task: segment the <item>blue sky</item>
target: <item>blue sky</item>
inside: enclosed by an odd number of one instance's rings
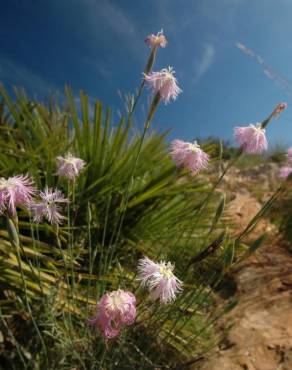
[[[152,126],[159,130],[173,129],[168,137],[191,140],[195,137],[219,136],[225,139],[231,139],[234,126],[257,122],[265,118],[279,101],[287,101],[290,106],[279,119],[272,122],[268,129],[268,136],[272,144],[279,143],[292,145],[292,82],[292,70],[291,66],[292,54],[292,0],[49,0],[12,0],[1,3],[0,22],[0,78],[7,86],[16,85],[25,87],[30,94],[43,98],[55,91],[62,92],[65,84],[70,83],[77,97],[79,89],[83,89],[94,99],[99,99],[116,110],[123,110],[123,104],[118,92],[126,93],[133,92],[140,82],[145,63],[150,52],[144,41],[147,34],[154,33],[163,28],[169,42],[167,49],[161,49],[154,69],[173,66],[183,92],[174,103],[160,107]],[[242,43],[259,55],[276,73],[271,75],[264,73],[263,66],[245,54],[235,46],[236,41]],[[142,126],[143,106],[139,106],[136,121],[138,126]],[[144,107],[147,100],[148,90],[144,95]]]

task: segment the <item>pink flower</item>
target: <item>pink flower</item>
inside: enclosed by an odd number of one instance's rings
[[[79,158],[72,156],[69,152],[65,157],[59,156],[58,155],[57,160],[58,169],[57,171],[58,175],[66,178],[70,180],[75,180],[75,178],[79,175],[80,171],[84,168],[86,162]]]
[[[288,104],[286,103],[279,103],[275,108],[273,112],[272,111],[272,116],[276,118],[280,115],[282,111],[286,109],[288,106]]]
[[[173,274],[174,266],[169,262],[165,262],[155,263],[147,257],[143,257],[145,258],[139,260],[138,269],[138,280],[141,280],[141,285],[147,287],[150,291],[150,295],[151,299],[160,299],[161,304],[166,304],[171,302],[175,300],[177,294],[182,288],[182,282]]]
[[[254,153],[252,154],[260,153],[267,149],[268,143],[265,134],[265,129],[262,128],[260,124],[255,125],[251,124],[246,127],[235,127],[234,132],[234,136],[237,142],[243,149],[247,153]]]
[[[145,41],[151,48],[156,47],[160,47],[165,48],[167,44],[167,40],[163,33],[163,30],[162,30],[158,32],[157,35],[152,34],[147,36],[147,37],[145,40]]]
[[[179,140],[174,140],[171,144],[171,150],[170,154],[177,165],[182,166],[186,168],[195,173],[199,172],[202,169],[207,167],[209,160],[209,155],[203,151],[200,147],[196,142],[192,143],[186,142]]]
[[[287,153],[287,157],[289,161],[292,161],[292,147],[290,148],[288,148]]]
[[[65,198],[60,190],[56,190],[48,188],[45,188],[44,192],[40,192],[40,202],[33,202],[30,207],[34,214],[34,222],[39,223],[45,219],[52,224],[61,224],[65,217],[60,214],[60,204],[64,203],[68,203],[68,199]]]
[[[123,325],[130,325],[134,323],[136,316],[136,299],[134,295],[130,292],[125,291],[121,290],[117,290],[107,294],[103,295],[100,301],[97,305],[97,312],[95,317],[89,320],[89,324],[94,326],[99,329],[101,333],[105,339],[110,339],[118,336]]]
[[[176,78],[174,76],[175,71],[170,67],[167,69],[163,69],[157,72],[151,72],[148,74],[144,74],[144,79],[149,85],[155,93],[159,93],[161,97],[164,101],[167,104],[171,99],[175,100],[179,94],[183,91],[178,87]]]
[[[283,167],[280,169],[279,176],[279,177],[283,179],[287,179],[288,178],[291,173],[292,175],[292,167],[286,166],[287,167]]]
[[[17,206],[29,207],[32,198],[36,191],[32,180],[28,176],[18,175],[20,176],[9,177],[8,179],[0,178],[0,214],[7,210],[13,215],[15,215]]]

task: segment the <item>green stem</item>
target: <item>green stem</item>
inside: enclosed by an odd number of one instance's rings
[[[56,235],[57,245],[60,251],[64,265],[65,274],[65,278],[67,286],[68,291],[70,287],[70,283],[68,273],[68,268],[66,258],[63,251],[61,243],[59,237],[59,226],[57,223],[56,230]]]
[[[214,284],[213,287],[209,287],[209,290],[204,299],[204,301],[206,301],[212,293],[214,289],[221,281],[222,277],[220,276],[216,278],[216,273],[214,273],[208,283],[200,290],[199,295],[195,294],[195,296],[184,309],[185,310],[189,308],[195,301],[195,300],[201,296],[205,289],[210,283]],[[180,326],[176,329],[176,333],[182,330],[187,324],[191,317],[190,317]],[[200,306],[199,299],[193,309],[194,315]],[[174,329],[177,325],[180,319],[180,316],[175,322],[175,323],[170,331],[174,330]],[[213,277],[216,279],[212,281]],[[163,340],[167,338],[163,338]]]
[[[109,216],[109,210],[111,202],[111,193],[108,197],[106,208],[104,226],[101,245],[100,255],[98,267],[98,274],[99,278],[100,278],[102,274],[106,274],[107,270],[107,261],[110,247],[105,250],[107,251],[104,251],[105,247],[106,235],[108,226]],[[105,290],[106,286],[106,283],[102,282],[103,283],[99,284],[100,290],[96,289],[96,299],[98,299],[98,297],[102,295]],[[93,263],[94,263],[97,252],[97,248],[96,246],[95,257],[94,255]]]
[[[38,252],[36,248],[36,244],[34,234],[34,225],[32,221],[31,214],[29,214],[30,226],[31,236],[33,243],[33,250],[35,254],[34,258],[35,264],[37,268],[38,272],[38,280],[39,284],[42,294],[44,294],[43,289],[40,272],[40,262],[38,256],[37,257]],[[36,227],[38,227],[37,225]]]
[[[15,248],[19,269],[23,285],[26,305],[34,327],[40,340],[43,350],[46,361],[46,368],[48,368],[48,358],[46,346],[42,336],[35,320],[30,306],[28,297],[27,292],[27,288],[24,273],[22,268],[20,252],[20,245],[19,236],[17,230],[13,221],[8,215],[6,218],[7,225],[7,229],[9,236],[11,245],[14,250]]]
[[[136,107],[140,97],[144,88],[145,83],[145,79],[143,78],[136,95],[133,103],[129,111],[128,118],[128,122],[131,120],[133,113]],[[152,68],[154,63],[157,52],[157,46],[155,46],[152,50],[144,70],[144,74],[148,74]]]
[[[130,180],[127,185],[126,190],[126,194],[125,199],[124,208],[121,213],[120,223],[118,227],[117,236],[115,240],[114,246],[111,245],[114,239],[112,238],[109,244],[111,251],[110,256],[110,262],[114,252],[115,246],[119,238],[124,219],[125,215],[125,209],[126,209],[129,197],[129,193],[132,186],[134,172],[136,168],[139,158],[143,142],[145,138],[147,130],[149,129],[152,120],[155,112],[159,104],[161,98],[159,92],[154,96],[147,118],[142,136],[139,146],[136,158],[135,159],[133,168],[130,176]],[[139,99],[141,95],[145,84],[145,80],[143,78],[133,104],[129,112],[127,122],[129,123],[131,119]],[[157,51],[157,46],[153,47],[145,68],[144,70],[144,74],[148,74],[152,68],[154,63]],[[114,236],[116,230],[114,230],[113,235]]]
[[[113,233],[113,237],[111,239],[110,246],[111,250],[109,262],[110,265],[115,249],[116,245],[119,239],[122,228],[124,221],[130,194],[134,181],[134,175],[137,167],[141,152],[143,143],[145,139],[147,131],[150,128],[151,122],[158,107],[161,99],[159,92],[154,96],[151,104],[148,115],[145,122],[144,129],[139,145],[138,149],[128,183],[126,188],[125,199],[124,203],[122,208],[120,221],[117,232],[117,233],[113,247],[112,244],[113,238],[115,233]]]
[[[213,194],[216,189],[220,184],[227,173],[241,157],[243,153],[242,147],[238,153],[236,157],[235,157],[228,163],[226,167],[223,171],[214,185],[213,185],[211,190],[210,190],[205,198],[199,206],[199,208],[195,211],[194,216],[195,220],[194,225],[189,233],[189,235],[186,242],[186,246],[190,241],[192,236],[197,226],[199,219],[199,217],[209,202]],[[174,247],[175,247],[185,232],[184,228],[182,231],[176,239],[176,241],[173,246]]]
[[[3,324],[7,331],[12,341],[12,342],[15,346],[20,359],[24,367],[24,369],[27,369],[27,365],[21,352],[21,347],[15,337],[13,333],[6,322],[3,316],[2,311],[0,306],[0,313],[1,319],[3,323]]]
[[[278,188],[274,194],[270,197],[259,211],[251,220],[247,225],[243,231],[238,235],[235,241],[235,245],[238,245],[243,238],[254,228],[267,211],[280,195],[282,195],[286,190],[286,183],[284,183]]]
[[[71,293],[73,302],[74,302],[75,284],[75,279],[73,261],[74,260],[73,253],[73,231],[74,233],[71,223],[71,215],[70,202],[69,200],[68,204],[67,212],[68,222],[68,235],[69,233],[68,242],[70,258],[71,281]],[[70,197],[70,180],[68,180],[67,187],[67,193],[70,201]],[[73,192],[74,189],[72,189],[72,210],[74,205],[73,202],[74,197]]]
[[[88,229],[87,230],[88,234],[88,238],[89,256],[89,278],[87,288],[87,310],[89,310],[89,295],[91,284],[92,273],[93,267],[92,249],[91,234],[91,222],[92,218],[90,206],[90,205],[89,201],[87,204],[87,225]]]

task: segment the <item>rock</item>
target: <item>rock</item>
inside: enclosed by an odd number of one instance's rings
[[[257,226],[249,237],[247,241],[253,240],[263,233],[269,231],[269,237],[257,251],[244,261],[233,271],[232,276],[236,285],[235,296],[239,301],[237,306],[217,323],[218,332],[231,323],[234,323],[223,342],[230,345],[215,349],[213,353],[207,355],[205,360],[192,369],[205,370],[292,370],[292,256],[286,243],[282,241],[276,227],[268,219],[264,219]],[[261,195],[261,199],[267,198],[273,187],[273,182],[277,185],[278,166],[274,164],[266,164],[244,171],[239,175],[236,169],[225,180],[227,186],[233,190],[233,198],[228,206],[227,213],[239,233],[243,230],[251,219],[261,208],[261,204],[251,191],[254,182],[263,184],[264,190]]]

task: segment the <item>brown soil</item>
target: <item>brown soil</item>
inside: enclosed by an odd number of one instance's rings
[[[233,321],[234,325],[228,333],[223,343],[201,363],[194,368],[202,370],[292,370],[292,255],[288,253],[288,248],[282,240],[275,227],[268,220],[264,220],[256,229],[250,237],[252,239],[264,232],[269,232],[270,236],[261,248],[239,265],[232,275],[237,287],[235,296],[240,301],[235,308],[218,323],[218,330],[222,330]],[[260,205],[254,197],[244,190],[236,193],[236,198],[230,203],[229,211],[239,230],[243,228],[251,218],[259,210]]]

